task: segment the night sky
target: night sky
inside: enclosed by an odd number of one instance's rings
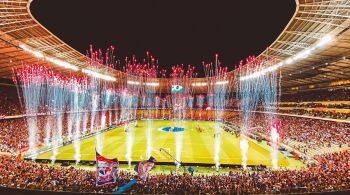
[[[202,72],[201,61],[214,61],[214,54],[218,53],[221,60],[231,70],[243,59],[250,55],[258,55],[275,40],[285,27],[295,12],[295,0],[226,0],[206,2],[197,0],[178,0],[174,1],[158,0],[149,1],[143,0],[93,0],[34,0],[31,5],[31,10],[34,17],[48,29],[71,46],[84,54],[91,43],[96,48],[104,49],[111,45],[115,45],[117,57],[122,59],[135,53],[140,59],[145,56],[146,51],[150,51],[159,61],[161,68],[168,68],[176,64],[195,65],[198,73]]]

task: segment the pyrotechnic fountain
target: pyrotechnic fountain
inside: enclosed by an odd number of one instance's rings
[[[187,101],[186,106],[189,110],[190,112],[190,116],[192,120],[193,118],[193,112],[194,98],[192,95],[189,95],[186,99]]]
[[[90,78],[90,83],[91,105],[91,114],[90,131],[94,131],[102,129],[106,127],[106,112],[111,109],[111,101],[112,103],[111,97],[115,95],[111,94],[116,91],[113,90],[113,86],[110,82],[91,75]],[[94,71],[98,72],[98,70],[107,67],[115,67],[114,47],[112,46],[108,48],[104,54],[101,50],[94,51],[92,45],[90,45],[90,48],[87,53],[87,59],[88,59],[87,63],[89,66],[89,71]],[[100,133],[96,133],[96,149],[101,155],[103,151],[103,137]],[[100,109],[103,112],[99,112]]]
[[[171,80],[171,87],[172,85],[171,94],[171,103],[173,110],[173,117],[176,127],[183,127],[186,110],[186,98],[192,95],[191,83],[193,78],[197,75],[194,72],[194,67],[189,65],[186,71],[182,66],[172,66],[172,73],[170,74]],[[183,141],[183,132],[175,132],[176,144],[176,165],[178,170],[180,164],[177,162],[181,162],[181,156]]]
[[[78,162],[80,161],[80,141],[78,140],[80,133],[80,120],[79,105],[81,100],[79,98],[79,92],[80,84],[78,80],[74,78],[71,78],[70,83],[70,90],[69,107],[70,109],[68,118],[69,122],[69,131],[68,138],[73,140],[74,147],[75,151],[75,155],[74,157],[77,163]],[[72,134],[72,132],[73,127],[74,128],[74,132]]]
[[[114,111],[115,117],[114,115],[114,120],[116,124],[119,124],[120,120],[119,122],[120,116],[119,118],[119,114],[118,110],[119,112],[120,98],[120,93],[119,89],[114,89],[116,90],[114,94],[114,98],[111,99],[113,99]]]
[[[141,67],[142,73],[141,77],[142,76],[145,78],[143,84],[143,88],[142,93],[146,100],[146,104],[145,102],[146,107],[148,120],[147,121],[146,135],[147,137],[147,144],[146,155],[147,159],[151,156],[152,148],[152,140],[153,122],[153,118],[158,116],[153,116],[153,110],[156,109],[156,114],[160,103],[160,97],[156,96],[157,92],[156,88],[159,86],[159,82],[158,84],[155,79],[157,76],[158,71],[158,67],[157,62],[154,57],[152,57],[147,51],[147,58],[145,64]]]
[[[71,120],[74,120],[73,144],[74,146],[75,152],[74,159],[76,160],[76,164],[80,162],[81,153],[80,155],[80,143],[81,125],[81,121],[82,109],[85,105],[85,97],[86,93],[85,92],[87,88],[87,83],[86,79],[84,80],[77,79],[75,78],[71,78],[71,92],[72,96],[71,101],[70,116]]]
[[[101,101],[100,101],[102,82],[100,79],[92,76],[90,76],[90,80],[91,106],[91,111],[90,128],[90,132],[94,131],[99,130],[98,124],[100,121],[95,119],[98,119],[98,117],[100,106]],[[92,45],[90,45],[90,49],[88,53],[87,54],[88,59],[87,63],[92,71],[98,68],[103,61],[102,54],[101,50],[97,51],[94,51]],[[100,133],[99,132],[96,136],[96,142],[95,140],[96,150],[99,154],[103,154],[103,147],[102,138]]]
[[[226,101],[229,97],[230,91],[228,86],[229,84],[227,72],[227,67],[221,67],[221,63],[218,59],[218,55],[216,53],[215,58],[215,63],[210,63],[204,65],[206,76],[209,80],[210,84],[208,86],[208,106],[213,106],[212,108],[214,109],[216,122],[214,132],[214,139],[215,143],[214,148],[214,160],[216,169],[218,170],[220,165],[221,138],[222,130],[221,125],[223,121],[223,114],[226,105]]]
[[[171,111],[173,108],[172,96],[170,95],[166,95],[165,99],[164,100],[165,103],[163,104],[165,105],[166,102],[166,107],[168,110],[168,118],[171,119]]]
[[[121,119],[124,124],[124,130],[127,136],[126,135],[127,146],[126,150],[126,154],[125,156],[128,161],[129,167],[131,164],[131,160],[133,141],[133,132],[134,128],[132,125],[128,125],[130,124],[130,120],[132,120],[132,116],[131,118],[132,112],[131,108],[132,100],[132,95],[126,90],[124,90],[121,95],[120,105],[121,107]]]
[[[51,117],[56,118],[52,131],[51,141],[53,149],[53,153],[51,157],[51,161],[54,162],[58,153],[58,144],[62,141],[63,133],[62,134],[63,128],[63,124],[64,112],[65,104],[67,100],[68,92],[67,85],[68,81],[58,75],[54,75],[48,81],[48,90],[47,88],[48,96],[46,97],[49,97],[47,103],[48,101],[49,108],[51,112],[53,115],[48,117],[47,125],[51,124],[51,120],[50,119]]]
[[[164,99],[161,99],[162,115],[163,120],[165,117],[166,102],[166,98],[162,98]]]
[[[160,105],[161,99],[159,95],[157,95],[156,97],[155,95],[154,109],[156,110],[155,117],[157,120],[158,118],[158,111],[160,107]]]
[[[214,95],[212,93],[208,93],[210,94],[207,94],[207,106],[210,108],[208,109],[212,109],[214,105]]]
[[[205,97],[202,95],[197,95],[197,102],[196,100],[198,111],[199,109],[199,119],[201,119],[203,106],[204,106],[204,101]]]
[[[173,66],[169,81],[172,88],[171,95],[161,96],[159,88],[158,65],[156,60],[147,51],[147,58],[139,62],[134,56],[130,59],[125,58],[125,64],[121,65],[122,69],[120,80],[116,83],[112,83],[90,73],[88,77],[64,76],[55,74],[48,68],[44,66],[29,66],[17,71],[17,81],[22,86],[27,115],[27,121],[29,129],[29,152],[32,159],[36,158],[36,147],[38,140],[37,114],[43,106],[49,114],[44,129],[44,142],[46,146],[53,148],[52,162],[54,162],[58,153],[57,149],[65,137],[73,143],[75,150],[75,159],[78,164],[80,160],[80,142],[81,134],[88,131],[87,125],[90,119],[90,131],[94,132],[105,128],[111,125],[112,121],[124,123],[127,144],[125,156],[130,166],[132,159],[132,153],[134,141],[134,133],[136,124],[138,108],[142,108],[141,117],[147,118],[146,132],[147,146],[145,153],[148,159],[152,154],[153,140],[152,141],[153,119],[160,117],[166,118],[167,107],[169,111],[168,117],[173,119],[176,127],[183,128],[185,119],[189,113],[192,119],[192,110],[195,104],[199,111],[199,118],[202,119],[202,109],[207,105],[206,110],[213,110],[213,116],[216,121],[214,129],[214,154],[213,158],[217,169],[220,165],[220,159],[223,113],[230,98],[231,90],[230,77],[226,67],[222,67],[217,54],[215,58],[215,63],[204,64],[206,82],[195,83],[192,79],[196,77],[193,66],[188,66],[185,70],[182,65]],[[240,79],[237,96],[240,101],[243,124],[240,145],[242,153],[242,165],[246,169],[249,144],[245,135],[252,126],[253,111],[257,109],[259,105],[267,112],[274,112],[278,94],[277,73],[272,71],[255,78]],[[115,67],[115,60],[113,54],[114,48],[110,46],[104,57],[101,50],[95,51],[90,47],[87,64],[90,66],[86,70],[97,71],[106,66]],[[266,119],[271,127],[272,159],[273,167],[277,169],[277,149],[279,137],[279,128],[273,126],[274,115],[268,114]],[[272,62],[249,58],[246,65],[239,68],[237,77],[247,75],[260,68],[265,64]],[[176,146],[175,155],[176,161],[180,163],[183,144],[183,132],[175,132]],[[103,154],[103,135],[97,131],[96,136],[96,151]],[[194,95],[192,87],[207,86],[207,96],[200,94]],[[67,133],[63,133],[62,122],[67,119]],[[159,72],[161,77],[165,77],[166,72],[163,70]],[[158,113],[158,108],[162,108],[162,113]],[[177,168],[181,165],[177,163]]]
[[[37,155],[37,147],[40,143],[39,130],[37,124],[37,118],[41,115],[46,115],[47,120],[44,129],[44,144],[49,147],[52,147],[52,154],[51,159],[54,163],[58,152],[58,148],[65,137],[74,144],[75,152],[74,158],[77,164],[80,160],[80,141],[81,133],[86,133],[89,114],[88,111],[91,111],[91,125],[90,130],[93,131],[96,127],[100,128],[99,124],[105,127],[103,123],[105,117],[101,117],[101,121],[96,122],[97,115],[101,106],[103,110],[102,116],[105,116],[106,111],[111,109],[111,97],[115,97],[112,85],[106,81],[104,81],[100,78],[92,76],[90,78],[73,76],[61,75],[54,73],[47,66],[37,65],[29,65],[13,71],[16,73],[15,82],[21,87],[27,114],[27,121],[29,129],[29,157],[34,160]],[[107,50],[106,58],[102,58],[102,51],[93,51],[91,46],[88,56],[89,61],[87,62],[91,70],[101,66],[111,66],[114,57],[110,57],[113,53],[113,47]],[[98,134],[96,137],[96,148],[101,154],[103,142]],[[67,129],[63,130],[63,120],[67,119]]]
[[[45,91],[46,81],[49,74],[51,74],[51,70],[46,67],[42,66],[32,65],[34,66],[27,66],[17,71],[17,78],[16,82],[22,87],[23,93],[23,98],[26,112],[28,129],[29,133],[28,139],[29,147],[29,154],[34,161],[37,155],[37,149],[36,149],[38,142],[38,137],[37,114],[41,105],[41,101],[45,99]]]
[[[254,112],[260,104],[266,112],[270,113],[275,111],[275,105],[277,105],[278,88],[277,83],[277,73],[274,71],[261,75],[255,78],[247,79],[240,79],[239,84],[238,95],[237,99],[241,100],[240,101],[240,107],[242,111],[242,125],[243,123],[241,141],[242,164],[243,168],[246,168],[247,162],[247,153],[249,145],[247,138],[244,136],[252,127],[251,121],[252,123],[254,115]],[[242,62],[238,70],[240,77],[251,74],[256,71],[259,71],[262,67],[270,64],[274,64],[274,60],[267,61],[254,58],[255,57],[248,57],[247,62],[243,67]],[[277,168],[277,144],[278,138],[277,131],[271,130],[271,141],[273,142],[272,155],[273,168]],[[275,115],[271,114],[266,114],[266,121],[268,126],[272,126],[274,119]]]
[[[156,86],[150,84],[145,86],[146,102],[147,116],[148,117],[147,122],[146,134],[147,140],[147,146],[146,153],[147,159],[151,156],[152,148],[152,139],[153,121],[153,115],[152,117],[153,112],[152,112],[156,102],[154,101],[155,97],[156,90]],[[151,82],[146,82],[149,83],[153,83]]]
[[[157,110],[155,116],[153,110],[160,107],[160,98],[161,97],[157,96],[158,91],[156,90],[159,85],[154,78],[157,78],[158,70],[157,60],[147,51],[147,57],[142,61],[138,62],[134,56],[133,56],[131,60],[125,59],[125,64],[122,71],[126,74],[126,82],[123,87],[123,91],[121,99],[121,118],[123,118],[125,123],[125,130],[127,134],[127,148],[126,157],[130,165],[131,162],[132,150],[133,142],[134,130],[137,118],[136,112],[139,107],[139,102],[142,109],[141,114],[141,118],[147,117],[147,126],[146,130],[147,140],[147,145],[146,154],[147,158],[151,156],[152,149],[152,145],[153,118],[157,117]],[[131,125],[130,121],[134,121]]]

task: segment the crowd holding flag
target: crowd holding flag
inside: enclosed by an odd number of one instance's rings
[[[151,156],[147,161],[142,161],[136,164],[136,165],[134,168],[134,170],[138,173],[138,177],[139,179],[144,181],[147,179],[149,171],[154,167],[156,161],[155,158]],[[137,183],[137,179],[132,179],[126,184],[122,186],[116,191],[112,194],[121,194],[128,190],[130,188]]]
[[[117,159],[108,159],[102,156],[97,152],[96,153],[96,186],[102,186],[108,184],[116,183],[118,175],[119,165],[119,163]]]
[[[115,184],[117,185],[118,174],[119,168],[119,163],[117,159],[108,159],[104,157],[97,152],[96,153],[96,186],[100,187],[109,184]],[[155,166],[156,159],[155,158],[151,156],[147,161],[142,161],[136,164],[134,170],[137,172],[139,180],[143,180],[144,181],[147,179],[149,171]],[[116,191],[112,194],[119,194],[123,193],[135,184],[137,183],[137,179],[132,179],[126,184],[122,186]]]

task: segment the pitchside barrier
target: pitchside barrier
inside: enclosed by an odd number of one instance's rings
[[[181,166],[193,166],[208,167],[212,168],[216,164],[214,163],[205,163],[183,162],[182,161]],[[75,165],[77,161],[73,160],[61,160],[57,159],[56,161],[55,159],[55,163],[61,163],[63,167],[64,166]],[[231,168],[238,169],[242,168],[242,164],[220,164],[221,169],[222,168]],[[249,168],[254,169],[266,168],[266,165],[263,164],[265,164],[262,159],[261,164],[255,165],[249,165],[248,163],[247,167],[251,167]],[[95,166],[96,161],[88,160],[83,160],[79,162],[79,164],[84,165]],[[157,161],[157,166],[162,165],[167,165],[174,166],[177,165],[173,162],[161,162]],[[44,163],[51,163],[51,161],[47,159],[36,159],[35,162]],[[128,161],[119,161],[120,164],[123,164],[128,165]],[[142,161],[132,161],[132,166]],[[29,160],[31,159],[27,159],[25,160]]]

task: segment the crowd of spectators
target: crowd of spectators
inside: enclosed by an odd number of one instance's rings
[[[184,175],[186,176],[166,175],[156,175],[147,180],[144,184],[140,184],[132,191],[136,193],[151,193],[204,194],[209,194],[250,193],[254,194],[271,193],[288,193],[313,192],[348,189],[350,185],[349,167],[348,162],[350,157],[348,152],[340,152],[342,153],[320,156],[317,158],[321,163],[316,166],[300,170],[284,170],[276,171],[266,170],[259,172],[231,172],[225,175],[205,176],[207,175],[196,176]]]
[[[304,148],[296,148],[301,150],[315,149],[319,147],[325,147],[331,145],[345,145],[350,144],[350,123],[342,123],[322,120],[287,116],[277,116],[282,122],[282,131],[283,133],[281,141],[286,143],[288,145],[288,141],[293,140],[304,144]],[[26,118],[19,118],[17,119],[12,119],[0,120],[0,151],[14,153],[27,147],[28,147],[28,130]],[[56,122],[54,117],[50,116],[38,116],[37,119],[38,130],[37,139],[38,137],[37,143],[40,145],[44,143],[46,138],[52,138],[56,127]],[[252,127],[262,127],[260,128],[253,128],[252,132],[254,133],[267,134],[270,124],[267,124],[265,114],[254,114],[254,119],[251,121]],[[236,125],[240,126],[241,122],[241,115],[236,112],[229,112],[233,114],[225,114],[226,120]],[[68,114],[66,114],[62,121],[63,127],[62,138],[67,137],[68,133]],[[51,129],[49,136],[47,133],[48,124]],[[88,129],[90,126],[90,120],[88,120],[86,126]],[[84,127],[81,120],[80,128]],[[109,122],[109,117],[106,117],[107,121],[107,125]],[[50,118],[51,123],[47,122]]]
[[[339,102],[327,103],[327,104],[323,102],[302,102],[298,103],[294,102],[281,102],[279,105],[279,107],[286,107],[303,108],[315,108],[322,109],[326,108],[339,109],[350,109],[350,103],[343,103],[345,102],[337,103]]]
[[[316,158],[319,163],[315,166],[300,170],[281,170],[277,171],[265,170],[261,172],[249,171],[233,171],[228,174],[220,175],[198,175],[194,176],[169,174],[168,175],[156,174],[151,176],[145,181],[140,181],[131,189],[130,193],[180,193],[195,194],[204,193],[208,194],[227,193],[271,193],[312,192],[349,189],[350,185],[350,175],[349,168],[350,156],[349,151],[317,156]],[[0,185],[9,187],[58,191],[101,192],[111,192],[114,188],[108,187],[103,189],[95,187],[95,171],[89,171],[80,169],[55,166],[20,160],[13,156],[2,155],[0,159]],[[285,116],[278,116],[282,123],[281,142],[288,144],[290,139],[304,144],[303,149],[298,146],[291,146],[301,150],[305,150],[332,145],[340,145],[350,144],[350,124],[306,118]],[[28,147],[28,130],[26,118],[8,119],[4,120],[0,120],[0,152],[6,152],[14,154]],[[0,98],[0,116],[23,114],[14,86],[10,87]],[[55,121],[47,122],[55,118],[48,115],[36,117],[38,132],[36,141],[39,145],[44,143],[46,137],[53,138],[53,130],[47,135],[48,124],[51,124],[50,128],[55,129]],[[266,121],[265,114],[255,114],[250,122],[259,128],[251,128],[251,133],[267,134],[269,125]],[[295,109],[287,113],[335,118],[348,118],[350,114],[343,114],[319,111],[306,111],[302,109]],[[304,101],[310,98],[328,100],[349,100],[343,97],[350,97],[349,91],[340,91],[336,94],[326,98],[318,93],[308,95]],[[241,124],[241,115],[236,112],[225,113],[226,120],[235,124]],[[117,186],[121,186],[134,177],[131,173],[121,171]],[[68,114],[64,114],[62,137],[68,137]],[[321,106],[317,104],[306,104],[305,106]],[[85,126],[90,127],[90,119]],[[83,127],[82,120],[80,126]]]
[[[278,112],[281,113],[286,113],[300,115],[304,115],[325,118],[340,119],[345,120],[350,119],[350,100],[349,98],[349,102],[334,102],[330,103],[324,102],[298,102],[300,103],[294,102],[280,102]]]
[[[344,89],[340,89],[338,90],[324,90],[310,91],[294,94],[287,94],[283,95],[282,94],[281,101],[286,102],[304,102],[323,101],[349,101],[350,94],[350,90]]]
[[[331,121],[298,117],[275,115],[277,119],[281,121],[282,125],[280,136],[281,137],[280,141],[292,147],[297,147],[296,149],[303,151],[325,147],[329,147],[331,145],[335,145],[342,146],[350,144],[350,123],[346,123]],[[253,119],[249,121],[251,126],[249,131],[250,133],[262,135],[266,137],[269,137],[268,133],[271,125],[268,120],[266,120],[267,114],[261,114],[257,113],[253,115]],[[242,124],[241,115],[233,114],[226,120],[236,124]],[[302,143],[302,145],[290,145],[289,140],[296,141]]]
[[[22,118],[8,119],[4,120],[0,120],[0,152],[5,152],[15,154],[26,149],[28,146],[28,136],[29,138],[28,130],[28,126],[26,118]],[[54,116],[47,115],[45,116],[39,116],[35,117],[38,129],[36,137],[37,137],[36,142],[38,146],[45,144],[45,139],[50,139],[46,142],[51,142],[55,135],[56,130],[57,126],[57,118]],[[68,120],[69,114],[65,114],[62,121],[62,138],[68,138],[69,133],[68,126],[69,125]],[[86,133],[90,132],[90,126],[91,124],[90,115],[88,115],[88,119],[90,119],[86,121],[86,131],[88,132],[83,132],[83,120],[81,115],[80,126],[80,134]],[[75,129],[76,121],[71,121],[71,132],[74,133]],[[99,119],[98,121],[99,114],[97,114],[95,122],[95,127],[101,126]],[[106,117],[106,124],[109,124],[109,117]],[[85,113],[79,113],[82,115]],[[109,114],[107,111],[107,115]],[[46,133],[49,132],[49,134]]]
[[[280,116],[279,119],[282,120],[283,128],[283,138],[287,140],[294,140],[305,144],[307,148],[315,149],[319,147],[324,147],[328,146],[332,144],[339,145],[344,145],[350,143],[350,123],[342,123],[330,121],[321,120],[305,118],[294,117],[284,116]]]
[[[275,171],[267,169],[260,171],[232,171],[226,174],[208,175],[196,175],[192,176],[189,174],[178,175],[174,174],[154,174],[148,177],[146,181],[138,181],[137,184],[130,188],[126,193],[139,194],[200,194],[245,193],[296,193],[307,192],[338,191],[350,189],[350,178],[349,165],[350,155],[348,151],[317,156],[319,164],[299,170],[279,170]],[[0,185],[7,187],[59,191],[94,192],[111,192],[130,181],[134,176],[129,172],[119,171],[119,177],[115,185],[106,186],[102,188],[95,186],[95,171],[90,171],[81,169],[47,165],[26,161],[22,161],[10,156],[0,156]]]
[[[279,109],[278,112],[281,113],[285,113],[297,115],[311,116],[314,117],[326,118],[337,119],[346,120],[350,119],[350,112],[348,113],[344,113],[332,111],[322,110],[315,110],[297,109]]]
[[[14,86],[10,85],[0,86],[0,116],[9,116],[23,114],[18,97],[17,88]]]
[[[0,121],[0,151],[2,152],[6,152],[14,154],[18,151],[27,146],[28,142],[28,132],[26,122],[22,117],[21,119],[3,120]]]

